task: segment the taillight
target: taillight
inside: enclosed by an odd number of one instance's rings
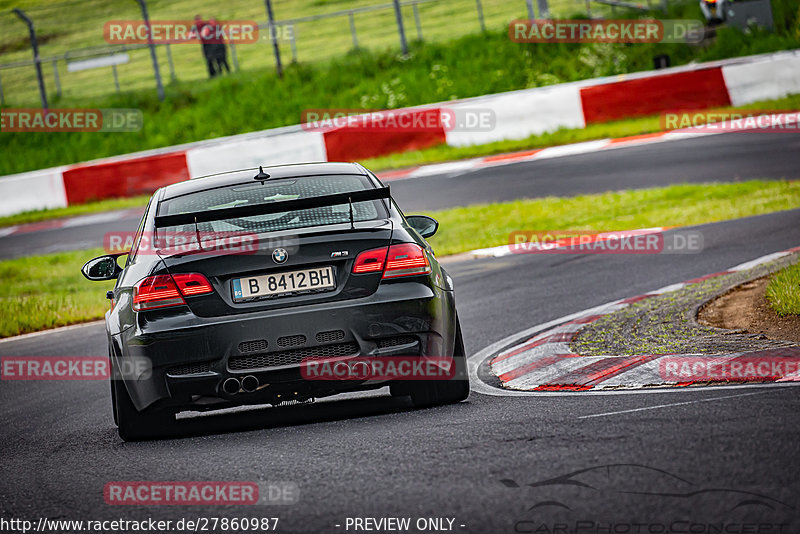
[[[400,244],[390,246],[383,275],[383,279],[422,274],[427,274],[431,272],[430,265],[423,249],[419,246],[415,244]]]
[[[152,309],[181,305],[185,304],[184,296],[192,296],[214,292],[206,277],[198,273],[185,273],[172,276],[168,275],[159,275],[148,277],[138,282],[134,288],[133,307],[134,311],[144,311]]]
[[[172,276],[183,296],[191,296],[205,294],[213,292],[213,288],[212,287],[204,275],[197,273],[186,273],[184,274],[176,274]]]
[[[382,247],[382,248],[370,250],[360,253],[357,257],[354,264],[352,272],[356,274],[378,272],[382,272],[386,258],[388,247]]]
[[[408,244],[399,244],[363,252],[358,255],[355,261],[352,272],[356,274],[379,272],[383,273],[382,279],[395,278],[405,276],[427,274],[431,272],[430,265],[423,249],[419,245],[407,243]]]

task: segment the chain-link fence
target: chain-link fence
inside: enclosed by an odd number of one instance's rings
[[[104,38],[104,26],[108,21],[142,20],[142,12],[136,0],[78,0],[49,4],[34,0],[0,0],[0,84],[1,105],[40,106],[37,76],[28,28],[20,15],[26,15],[32,22],[38,41],[39,60],[49,101],[76,103],[108,94],[155,87],[154,69],[147,44],[109,44]],[[276,60],[270,36],[275,34],[282,62],[323,62],[358,48],[383,49],[390,47],[400,49],[400,26],[392,0],[271,0],[275,26],[271,34],[267,20],[266,0],[228,0],[223,3],[212,0],[147,0],[150,20],[191,20],[195,15],[220,20],[252,20],[260,25],[259,40],[251,44],[235,43],[228,46],[229,63],[234,72],[276,67]],[[404,0],[398,3],[407,40],[444,41],[471,33],[504,28],[511,20],[535,15],[561,17],[587,11],[588,0]],[[165,84],[177,81],[199,81],[209,78],[199,41],[175,44],[156,43],[155,49],[159,70]],[[11,8],[21,9],[19,16]]]

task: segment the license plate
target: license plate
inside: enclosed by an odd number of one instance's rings
[[[233,291],[233,297],[235,301],[244,300],[254,298],[281,295],[287,295],[293,293],[334,289],[335,285],[332,266],[275,273],[232,279]]]

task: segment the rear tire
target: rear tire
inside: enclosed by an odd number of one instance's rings
[[[131,400],[124,383],[121,379],[118,383],[112,382],[112,389],[114,393],[119,437],[125,441],[135,441],[160,437],[166,434],[174,420],[174,416],[171,412],[147,410],[139,412]]]
[[[456,371],[453,379],[437,381],[422,381],[411,386],[410,395],[413,405],[418,408],[457,403],[467,399],[470,391],[469,381],[467,372],[466,357],[460,325],[457,319],[456,323],[457,327],[453,357]]]

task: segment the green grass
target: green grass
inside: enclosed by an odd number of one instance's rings
[[[505,140],[487,144],[462,147],[453,147],[446,145],[441,145],[422,150],[412,151],[363,160],[362,164],[375,171],[400,168],[431,163],[447,161],[547,147],[600,139],[625,137],[662,131],[659,115],[590,125],[582,129],[562,129],[518,140]],[[800,93],[779,99],[764,101],[740,107],[721,108],[714,111],[779,110],[800,110]]]
[[[800,263],[796,263],[776,273],[770,280],[767,286],[765,294],[768,301],[773,310],[780,316],[795,315],[800,315]]]
[[[145,207],[151,195],[110,199],[83,204],[74,205],[63,208],[50,209],[25,212],[13,215],[0,217],[0,228],[9,226],[43,221],[46,220],[55,219],[130,208]]]
[[[113,282],[88,282],[80,272],[80,268],[90,258],[103,254],[102,248],[87,251],[76,251],[15,259],[0,262],[0,279],[4,280],[0,287],[0,337],[3,337],[102,318],[109,305],[104,293],[115,286]]]
[[[439,256],[507,243],[510,232],[517,230],[563,230],[567,229],[618,230],[647,227],[698,224],[800,207],[800,182],[750,181],[730,184],[679,185],[655,189],[615,192],[569,198],[547,198],[458,208],[432,213],[441,223],[439,233],[430,240]],[[103,254],[102,248],[0,261],[0,338],[27,332],[101,318],[109,305],[103,295],[114,283],[87,282],[80,273],[80,268],[87,259]]]
[[[0,175],[253,131],[299,123],[303,110],[315,108],[396,108],[651,69],[654,55],[668,53],[674,65],[800,47],[796,16],[800,0],[774,0],[786,8],[789,26],[772,35],[758,30],[747,34],[728,28],[719,30],[716,39],[701,46],[685,44],[522,44],[510,42],[505,27],[492,26],[489,31],[446,40],[429,40],[413,43],[409,57],[402,57],[395,47],[377,47],[338,54],[324,61],[304,60],[286,67],[284,78],[279,80],[271,68],[252,66],[230,76],[200,83],[182,80],[167,87],[167,100],[159,102],[153,89],[139,89],[123,80],[127,93],[87,98],[66,96],[52,106],[90,108],[139,108],[144,114],[143,130],[135,133],[85,132],[61,133],[0,133],[0,144],[15,157],[0,159]],[[701,18],[696,2],[671,3],[668,18]],[[36,84],[27,84],[24,95],[28,103],[36,105]],[[452,37],[460,33],[445,23],[440,29]],[[442,0],[441,5],[457,6],[455,0]],[[261,57],[269,57],[268,49],[260,51]],[[9,103],[19,105],[10,93]],[[144,73],[147,64],[136,67]],[[3,71],[5,89],[7,72]]]
[[[707,223],[800,207],[800,181],[748,181],[730,184],[678,185],[660,188],[605,193],[565,198],[549,197],[538,199],[470,206],[429,213],[440,222],[440,230],[430,241],[438,255],[448,255],[480,248],[509,244],[509,236],[513,231],[583,230],[606,231],[665,226],[683,226]]]
[[[45,0],[0,0],[0,63],[30,60],[31,55],[26,26],[9,11],[15,6],[24,9],[36,24],[42,57],[50,57],[83,48],[109,47],[103,37],[103,24],[109,20],[134,20],[142,17],[135,1],[84,0],[53,3]],[[196,13],[222,20],[253,20],[262,23],[266,20],[264,0],[228,0],[223,3],[213,0],[147,0],[151,20],[191,19]],[[349,52],[353,47],[348,17],[337,17],[295,24],[297,60],[308,63],[322,63]],[[418,11],[423,39],[430,42],[448,40],[480,29],[474,0],[439,0],[419,4]],[[393,8],[355,13],[354,18],[360,47],[375,50],[400,47]],[[110,68],[69,73],[62,60],[59,64],[59,75],[65,98],[95,98],[115,91]],[[381,0],[273,0],[273,10],[278,20],[334,13],[353,8],[391,4]],[[131,62],[118,67],[120,82],[125,90],[153,90],[154,82],[148,49],[128,50]],[[176,76],[181,82],[207,80],[207,74],[198,42],[170,46]],[[5,97],[13,102],[22,101],[37,104],[36,83],[33,67],[3,70]],[[498,30],[510,20],[525,15],[526,9],[523,0],[481,0],[487,28]],[[254,44],[241,44],[236,47],[238,62],[244,71],[273,69],[274,59],[270,41],[261,41]],[[412,40],[418,37],[412,6],[401,9],[408,39]],[[567,16],[579,5],[575,0],[550,0],[551,10]],[[292,60],[291,40],[281,33],[279,43],[284,63]],[[169,80],[170,72],[165,46],[157,47],[160,66],[165,79]],[[49,94],[54,95],[56,90],[52,64],[43,65]]]

